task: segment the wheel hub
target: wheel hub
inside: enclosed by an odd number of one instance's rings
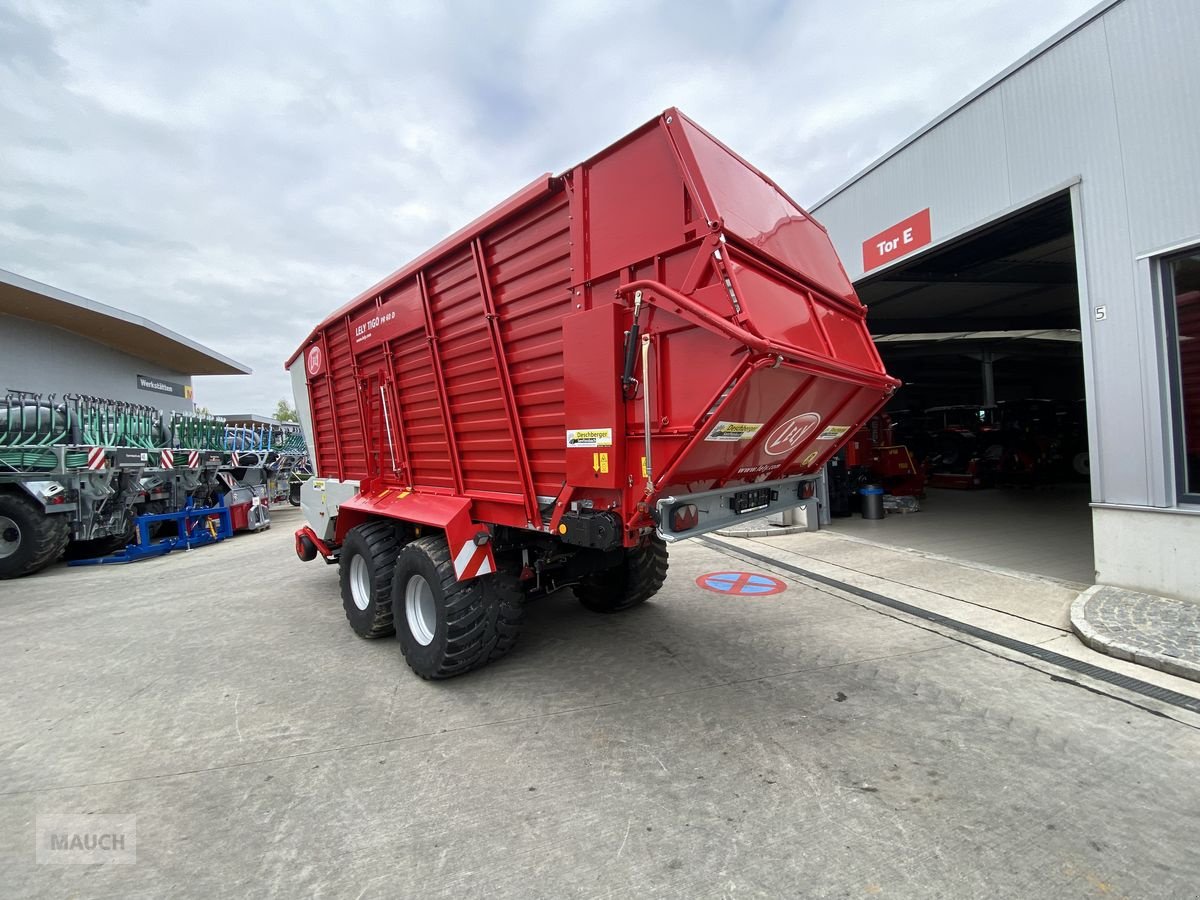
[[[352,598],[355,605],[359,610],[365,611],[370,603],[371,595],[370,573],[365,558],[360,555],[356,555],[351,559],[350,578],[350,583]]]
[[[423,646],[427,646],[432,642],[435,635],[437,618],[433,590],[424,577],[415,573],[405,585],[405,613],[410,632],[416,641]]]
[[[7,558],[16,552],[21,542],[21,531],[16,522],[7,516],[0,516],[0,559]]]

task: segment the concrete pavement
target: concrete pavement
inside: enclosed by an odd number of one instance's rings
[[[289,514],[278,515],[273,530],[179,556],[113,569],[53,569],[28,580],[0,583],[0,678],[7,687],[0,715],[0,880],[6,896],[297,895],[439,897],[1187,897],[1196,895],[1200,867],[1191,836],[1200,831],[1200,723],[1115,691],[1085,688],[985,646],[791,578],[781,595],[735,598],[699,589],[694,579],[713,571],[768,571],[696,541],[674,548],[668,584],[652,604],[615,616],[590,615],[565,594],[531,605],[522,642],[508,659],[463,678],[433,685],[410,675],[393,641],[363,642],[344,623],[334,568],[298,562],[291,551]],[[33,850],[37,815],[86,812],[136,814],[137,863],[123,866],[36,865]],[[1058,626],[1030,620],[1039,640],[1071,640]],[[978,615],[1018,617],[978,607]]]

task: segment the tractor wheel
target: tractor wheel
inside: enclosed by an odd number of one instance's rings
[[[589,576],[573,587],[576,597],[584,607],[594,612],[611,613],[627,610],[648,600],[663,586],[669,565],[666,545],[659,537],[651,536],[636,548],[626,549],[624,562],[604,572]]]
[[[341,593],[346,616],[353,631],[361,637],[369,639],[387,636],[394,632],[391,598],[391,583],[399,546],[394,525],[388,521],[378,520],[354,527],[348,532],[342,547],[339,559]]]
[[[523,593],[516,578],[506,573],[494,573],[458,582],[447,542],[441,536],[429,536],[411,542],[399,554],[392,583],[393,615],[401,650],[410,668],[424,679],[444,679],[476,669],[506,654],[516,642],[523,613]]]
[[[13,493],[0,493],[0,579],[16,578],[39,571],[57,559],[66,547],[70,534],[70,514],[47,515],[32,498]]]

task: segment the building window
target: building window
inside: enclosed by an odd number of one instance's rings
[[[1165,277],[1167,312],[1175,412],[1178,471],[1180,500],[1200,503],[1200,249],[1195,249],[1186,254],[1165,261]]]

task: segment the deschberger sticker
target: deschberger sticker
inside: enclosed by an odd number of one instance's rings
[[[568,448],[588,448],[609,447],[613,445],[612,428],[600,428],[598,429],[569,429],[566,433],[566,442]]]
[[[828,426],[817,436],[816,440],[835,440],[850,430],[850,426]]]
[[[762,423],[727,422],[720,420],[706,436],[705,441],[722,442],[734,442],[751,440],[762,427]]]

